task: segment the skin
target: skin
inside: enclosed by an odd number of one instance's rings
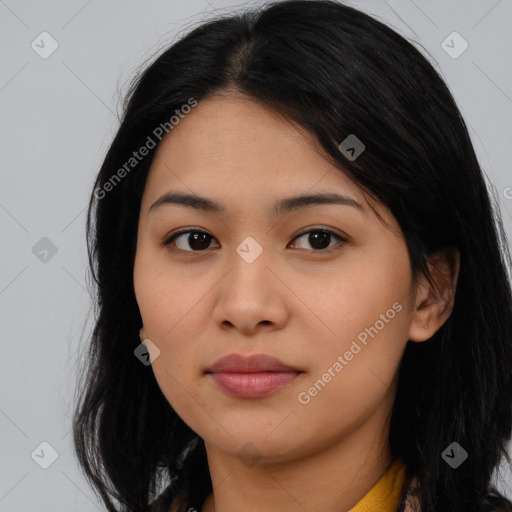
[[[389,420],[396,391],[398,365],[408,340],[419,342],[429,339],[450,315],[458,268],[457,254],[438,254],[434,289],[423,279],[413,281],[406,245],[396,220],[385,206],[373,202],[339,169],[328,162],[312,135],[257,101],[233,92],[201,101],[162,141],[151,167],[141,204],[134,272],[135,293],[143,321],[141,339],[150,339],[161,351],[151,364],[160,388],[174,410],[205,442],[214,491],[206,500],[201,512],[329,510],[346,511],[355,506],[393,462],[388,443]],[[204,369],[221,357],[234,352],[270,354],[304,371],[295,381],[267,397],[254,399],[230,397],[215,387]],[[401,308],[356,355],[305,405],[297,398],[327,372],[364,329],[374,325],[397,302]],[[334,204],[311,205],[275,218],[270,210],[274,202],[285,197],[321,191],[339,193],[357,200],[364,209]],[[184,206],[167,204],[148,213],[150,206],[163,194],[171,190],[205,196],[225,205],[226,213],[205,212]],[[170,234],[184,228],[208,232],[203,251],[185,234],[166,247],[161,245]],[[264,251],[250,264],[235,250],[250,235]],[[335,233],[318,246],[307,232],[322,228]],[[386,227],[369,208],[368,200],[390,226]],[[254,459],[241,455],[250,449]]]

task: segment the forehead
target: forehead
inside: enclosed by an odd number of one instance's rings
[[[365,204],[363,191],[341,170],[330,163],[314,136],[295,123],[258,101],[239,94],[230,94],[211,98],[201,101],[173,127],[160,144],[153,161],[147,181],[145,193],[153,198],[171,188],[186,192],[217,197],[222,202],[229,203],[235,197],[246,205],[269,198],[276,198],[307,192],[330,191],[348,194]]]

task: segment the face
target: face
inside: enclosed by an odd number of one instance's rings
[[[383,205],[371,203],[389,225],[385,227],[368,205],[369,198],[340,170],[327,161],[312,136],[275,112],[244,96],[224,95],[202,101],[171,130],[158,149],[150,170],[140,209],[134,279],[136,297],[144,325],[144,335],[161,351],[151,364],[161,390],[178,415],[213,448],[234,456],[250,443],[257,455],[269,461],[290,460],[335,444],[376,416],[383,419],[393,403],[398,365],[406,344],[411,321],[413,284],[407,248],[395,218]],[[296,371],[263,372],[207,373],[218,359],[233,353],[248,356],[256,354],[273,356]],[[283,202],[291,197],[330,194],[332,202],[316,199]],[[180,202],[178,194],[196,195],[213,202]],[[152,207],[161,197],[172,192],[175,196]]]

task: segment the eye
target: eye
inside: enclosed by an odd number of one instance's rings
[[[164,241],[161,245],[165,247],[171,244],[175,245],[178,249],[187,252],[200,252],[208,249],[211,241],[216,239],[205,231],[199,230],[195,230],[188,229],[173,234]],[[339,235],[330,230],[322,228],[318,228],[306,231],[294,238],[295,241],[308,235],[307,240],[315,250],[314,252],[332,252],[334,246],[328,247],[333,238],[339,240],[339,245],[342,245],[348,241]],[[335,244],[334,250],[338,249]]]
[[[337,234],[330,230],[322,228],[315,229],[309,230],[297,236],[294,240],[298,240],[307,236],[306,240],[313,248],[318,249],[313,252],[331,252],[341,247],[336,247],[336,245],[329,247],[329,243],[333,238],[338,239],[339,245],[343,246],[347,241],[346,239]]]
[[[213,237],[205,231],[197,230],[185,230],[174,234],[165,240],[162,244],[164,247],[172,243],[178,247],[178,249],[189,252],[198,252],[208,248],[210,242]],[[174,241],[179,239],[185,235],[189,235],[184,239],[185,241],[181,247]],[[186,246],[188,244],[192,249],[192,251],[182,246]]]

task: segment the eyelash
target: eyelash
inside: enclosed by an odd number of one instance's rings
[[[338,239],[340,241],[334,246],[327,249],[317,249],[319,250],[312,249],[311,252],[329,254],[341,249],[348,241],[347,240],[331,230],[322,227],[308,230],[298,234],[293,240],[295,240],[308,234],[318,232],[326,233]],[[203,233],[210,236],[209,233],[200,229],[187,229],[174,233],[165,240],[161,245],[165,247],[169,246],[179,236],[192,233]],[[171,249],[183,252],[202,253],[206,251],[206,249],[197,251],[191,250],[185,250],[177,248]],[[211,239],[215,239],[213,235]]]

